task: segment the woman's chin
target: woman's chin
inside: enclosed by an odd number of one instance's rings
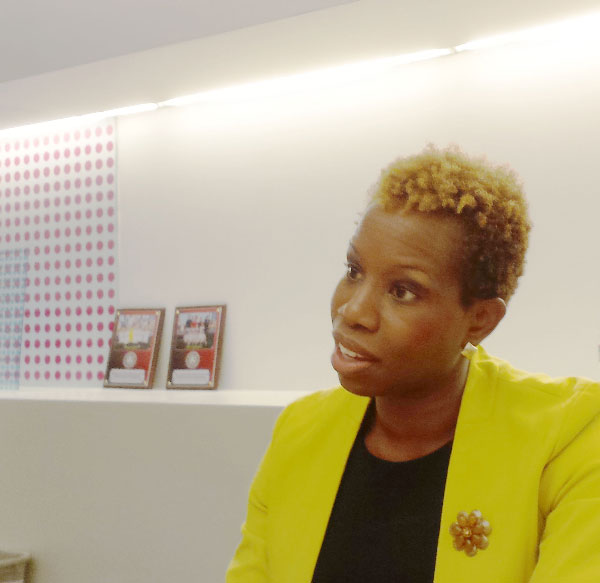
[[[338,378],[341,386],[350,393],[357,396],[368,397],[375,397],[376,395],[372,388],[368,384],[362,383],[356,378],[351,378],[345,377],[338,373]]]

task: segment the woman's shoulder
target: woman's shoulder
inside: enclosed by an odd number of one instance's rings
[[[356,397],[340,386],[330,388],[316,391],[300,398],[288,405],[287,409],[294,411],[322,410],[324,408],[332,408],[348,406],[354,399],[361,399],[360,397]]]
[[[536,419],[536,427],[553,426],[558,430],[557,439],[568,441],[573,438],[585,427],[591,424],[600,424],[600,383],[588,378],[574,376],[568,377],[553,377],[546,374],[529,372],[514,367],[504,360],[489,355],[481,348],[473,357],[471,362],[477,377],[488,381],[492,388],[491,395],[494,403],[493,408],[505,417],[514,417],[529,423]]]
[[[369,400],[364,397],[359,397],[350,393],[341,386],[331,388],[317,391],[296,400],[285,408],[282,415],[290,419],[309,416],[310,418],[340,414],[346,414],[356,409],[364,409]]]
[[[576,376],[564,377],[555,377],[542,373],[536,373],[516,368],[503,359],[488,354],[482,348],[478,348],[476,353],[471,357],[471,364],[477,371],[479,375],[494,381],[502,391],[519,396],[526,392],[536,399],[551,402],[563,402],[576,401],[581,399],[595,401],[600,405],[600,383],[591,379]]]
[[[278,419],[275,431],[275,435],[295,433],[307,436],[325,430],[329,430],[336,425],[356,425],[360,423],[370,399],[351,394],[342,387],[338,387],[317,391],[294,401],[284,409]]]

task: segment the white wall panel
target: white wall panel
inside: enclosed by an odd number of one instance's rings
[[[600,114],[600,45],[551,42],[454,56],[411,66],[360,83],[269,98],[213,103],[120,119],[119,134],[121,213],[121,300],[126,304],[166,305],[169,314],[175,305],[220,302],[228,303],[222,389],[314,389],[336,382],[328,363],[330,348],[328,302],[337,278],[342,274],[345,247],[368,190],[382,167],[395,157],[419,151],[430,141],[440,145],[456,143],[472,154],[486,154],[492,162],[510,164],[524,180],[534,226],[526,272],[505,320],[485,345],[492,351],[522,367],[556,374],[598,375],[600,255],[596,232],[600,206],[595,190]],[[167,354],[163,352],[157,378],[165,376]]]

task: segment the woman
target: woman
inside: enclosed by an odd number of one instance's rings
[[[522,270],[530,226],[519,183],[510,172],[467,157],[455,149],[440,151],[430,147],[421,154],[396,161],[384,171],[348,249],[347,271],[332,297],[332,317],[335,346],[331,360],[343,387],[309,396],[289,406],[278,419],[271,442],[252,485],[243,538],[228,571],[227,582],[321,583],[398,582],[590,583],[600,581],[600,385],[580,379],[556,379],[524,373],[491,356],[479,346],[501,320]]]

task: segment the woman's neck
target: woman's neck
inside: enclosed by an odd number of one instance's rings
[[[377,457],[391,461],[405,461],[418,458],[437,450],[453,438],[458,417],[462,396],[468,373],[469,361],[464,359],[454,378],[439,390],[425,395],[396,396],[383,396],[375,397],[375,411],[374,420],[364,440],[368,450]]]

